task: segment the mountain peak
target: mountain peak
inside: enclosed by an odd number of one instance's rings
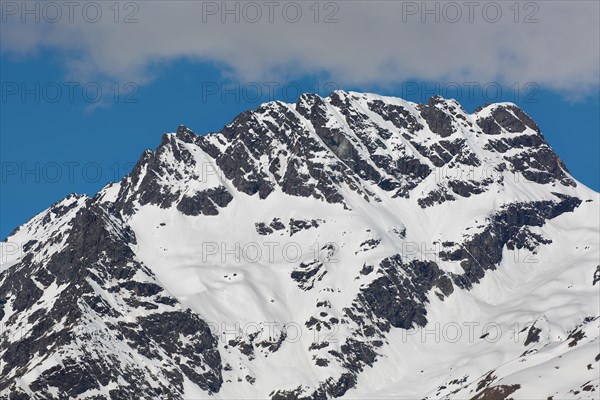
[[[186,126],[182,124],[180,125],[179,125],[176,131],[177,134],[181,133],[185,133],[185,132],[189,131],[189,128]]]
[[[183,193],[198,193],[197,168],[213,168],[239,192],[265,198],[278,189],[293,196],[310,197],[348,206],[349,193],[354,193],[370,201],[379,202],[385,196],[412,198],[424,207],[493,190],[503,190],[507,180],[506,173],[523,176],[523,180],[541,184],[556,183],[569,186],[575,186],[564,165],[539,133],[539,129],[527,114],[511,103],[490,104],[473,114],[467,114],[456,100],[434,96],[425,104],[415,104],[396,98],[367,94],[334,91],[326,98],[313,94],[302,94],[296,104],[270,102],[240,114],[219,132],[199,136],[182,124],[174,135],[164,135],[156,155],[141,159],[132,176],[133,181],[143,180],[145,184],[125,185],[121,188],[123,197],[136,198],[166,207],[184,200]],[[473,173],[473,169],[488,169],[491,162],[498,171],[497,181],[493,182],[482,172],[467,185],[449,180],[438,181],[439,169],[457,176]],[[147,193],[138,195],[124,192],[133,189]],[[168,183],[175,177],[179,183]],[[218,207],[211,209],[211,213],[218,212]]]
[[[240,114],[220,131],[199,136],[182,124],[174,133],[164,134],[156,151],[146,150],[128,176],[103,188],[95,197],[71,195],[34,217],[3,242],[0,270],[0,323],[6,333],[0,336],[0,397],[86,398],[170,397],[177,399],[206,397],[283,399],[352,397],[423,398],[481,398],[510,390],[524,398],[568,398],[573,392],[592,394],[596,380],[598,328],[598,195],[574,180],[527,115],[511,103],[489,105],[470,115],[454,100],[436,97],[423,104],[372,94],[337,91],[326,97],[306,93],[294,104],[271,102]],[[528,376],[554,383],[551,389],[529,384]],[[557,369],[577,372],[556,380]],[[460,339],[447,336],[459,326]]]
[[[523,132],[528,128],[539,134],[542,134],[536,123],[520,108],[516,104],[509,102],[495,103],[478,108],[475,112],[477,120],[486,134],[491,135],[496,135],[503,132],[508,133],[519,133]]]
[[[175,136],[182,141],[190,143],[193,142],[197,135],[190,129],[184,125],[180,125],[177,129],[176,134]]]

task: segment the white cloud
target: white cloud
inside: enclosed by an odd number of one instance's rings
[[[422,2],[365,1],[337,1],[336,23],[314,23],[314,2],[298,2],[304,14],[298,23],[289,23],[284,18],[282,8],[291,2],[280,2],[274,9],[274,23],[269,22],[268,2],[256,1],[263,14],[256,24],[244,21],[254,17],[256,9],[241,2],[227,2],[229,8],[240,7],[240,23],[235,23],[233,15],[226,15],[227,22],[221,23],[222,2],[164,1],[137,2],[136,23],[122,23],[123,18],[136,9],[120,2],[119,23],[114,22],[114,10],[107,8],[114,2],[98,2],[104,14],[97,23],[86,22],[82,15],[83,4],[74,9],[74,22],[70,24],[63,1],[56,2],[64,13],[57,23],[44,22],[55,15],[48,9],[44,15],[44,3],[40,2],[40,24],[33,21],[34,16],[28,14],[26,23],[19,22],[23,12],[5,4],[21,6],[22,2],[3,2],[1,46],[4,54],[27,55],[39,49],[52,49],[63,58],[68,75],[77,79],[97,79],[101,77],[145,83],[152,79],[153,65],[182,58],[221,63],[229,68],[241,80],[294,79],[308,73],[325,73],[338,83],[357,85],[384,85],[414,79],[439,81],[520,83],[531,82],[572,96],[583,93],[597,93],[600,73],[600,1],[544,1],[519,3],[519,22],[515,23],[514,2],[497,2],[503,13],[498,23],[487,22],[495,16],[495,8],[483,2],[476,5],[470,23],[468,2],[426,2],[430,9],[439,3],[440,23],[435,23],[433,14],[428,14],[426,23],[422,23],[420,9],[415,15],[406,13],[422,6]],[[319,20],[336,9],[321,1]],[[447,21],[455,16],[454,4],[459,6],[463,16],[455,24]],[[532,13],[536,23],[524,23],[524,19]],[[287,18],[294,18],[294,8],[288,8]],[[215,7],[221,9],[214,15],[206,14]]]

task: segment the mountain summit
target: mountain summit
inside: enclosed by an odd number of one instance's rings
[[[304,93],[295,104],[271,102],[241,114],[219,132],[199,136],[185,126],[163,136],[157,150],[145,150],[130,174],[118,182],[108,184],[93,197],[69,195],[15,230],[4,242],[0,272],[0,398],[261,398],[280,399],[373,398],[394,399],[597,398],[599,389],[600,266],[598,194],[575,180],[529,116],[513,103],[490,104],[469,114],[455,101],[433,96],[426,105],[372,94],[336,91],[326,98]]]

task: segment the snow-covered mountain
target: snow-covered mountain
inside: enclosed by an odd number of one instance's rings
[[[164,136],[156,151],[145,151],[130,174],[121,181],[109,184],[93,197],[69,195],[13,232],[3,243],[0,276],[0,398],[119,398],[220,399],[263,398],[282,399],[369,398],[402,399],[599,398],[600,364],[599,195],[575,180],[547,143],[535,122],[513,103],[491,104],[467,114],[456,101],[433,97],[426,105],[371,94],[337,91],[325,98],[303,94],[295,105],[273,101],[238,116],[220,132],[199,136],[184,126]]]

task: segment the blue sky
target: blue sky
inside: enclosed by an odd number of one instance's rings
[[[180,123],[201,134],[220,129],[240,112],[270,100],[294,101],[300,92],[317,92],[325,96],[333,89],[368,91],[423,102],[434,93],[456,98],[469,111],[489,101],[514,101],[540,124],[542,132],[576,179],[599,191],[600,114],[599,110],[600,52],[599,2],[540,2],[535,24],[525,24],[524,8],[517,19],[506,8],[503,19],[495,24],[476,14],[474,22],[422,21],[418,15],[402,15],[401,2],[336,2],[338,9],[325,9],[330,2],[323,3],[318,22],[306,7],[303,20],[292,24],[287,19],[254,23],[223,21],[216,15],[203,15],[198,2],[180,2],[181,7],[170,7],[171,1],[136,2],[138,9],[122,9],[117,23],[107,8],[103,20],[47,23],[21,19],[16,11],[3,9],[0,40],[0,80],[3,88],[0,103],[0,155],[2,168],[0,198],[0,238],[6,237],[14,228],[71,192],[93,194],[108,182],[125,176],[145,148],[156,148],[162,133],[175,131]],[[334,24],[324,24],[324,16],[336,10]],[[121,23],[132,10],[137,22],[130,24]],[[469,95],[469,81],[478,83]],[[227,87],[235,93],[222,94]]]

